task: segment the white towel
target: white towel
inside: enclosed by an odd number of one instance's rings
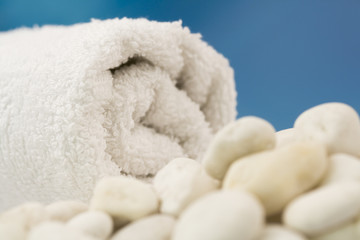
[[[105,176],[125,174],[148,180],[163,166],[173,158],[184,156],[199,160],[214,133],[236,117],[236,95],[232,70],[227,60],[204,42],[199,34],[191,34],[188,28],[182,28],[181,22],[161,23],[144,19],[125,19],[97,20],[71,26],[47,26],[32,29],[26,28],[0,33],[0,210],[27,201],[39,201],[45,203],[58,200],[73,199],[88,201],[96,181]]]

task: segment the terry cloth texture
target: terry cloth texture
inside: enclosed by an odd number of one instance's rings
[[[173,158],[186,156],[200,161],[205,149],[215,132],[236,117],[236,95],[232,70],[227,60],[204,42],[199,34],[191,34],[188,28],[183,28],[180,22],[169,22],[161,23],[144,19],[124,19],[98,20],[71,26],[46,26],[39,28],[24,28],[0,33],[0,210],[28,201],[39,201],[44,203],[67,199],[88,200],[97,181],[104,176],[121,174],[149,180],[156,172]]]

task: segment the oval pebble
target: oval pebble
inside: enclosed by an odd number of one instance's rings
[[[315,186],[322,178],[327,170],[328,164],[325,148],[322,144],[313,143],[297,142],[272,151],[269,151],[248,156],[240,159],[232,164],[224,180],[223,185],[223,189],[233,189],[246,190],[252,193],[260,199],[264,206],[268,216],[275,215],[280,212],[286,205],[290,201],[295,197]]]
[[[298,197],[287,206],[284,213],[284,223],[291,228],[298,230],[308,236],[313,237],[318,236],[349,222],[353,221],[360,213],[360,183],[356,182],[344,182],[325,186]]]
[[[173,233],[172,240],[197,240],[201,239],[212,240],[250,240],[258,238],[263,230],[264,218],[264,211],[261,205],[257,199],[249,193],[237,191],[214,191],[200,198],[190,205],[180,216]]]
[[[81,232],[66,226],[65,225],[64,223],[55,221],[49,221],[41,224],[40,224],[30,231],[27,240],[100,240],[95,238],[94,238],[85,234]]]
[[[171,234],[173,230],[175,224],[175,220],[173,217],[165,215],[153,215],[136,221],[131,223],[118,231],[110,240],[170,240]]]
[[[296,134],[296,130],[293,128],[288,128],[290,129],[286,129],[276,132],[275,137],[276,135],[276,148],[279,148],[298,141]]]
[[[274,224],[271,224],[267,225],[260,240],[306,240],[306,238],[300,234],[294,231],[284,227],[280,225]]]
[[[339,154],[334,154],[330,156],[330,166],[328,171],[324,179],[322,180],[321,185],[324,185],[336,183],[348,181],[359,181],[360,183],[360,159],[357,158],[353,156],[347,154],[337,153]]]
[[[358,221],[342,226],[324,234],[315,238],[310,239],[313,240],[360,240],[359,221]]]
[[[27,233],[24,228],[21,224],[12,222],[0,222],[0,239],[3,240],[25,240],[27,235]]]
[[[359,145],[360,141],[360,122],[358,114],[353,108],[346,104],[340,103],[326,103],[314,107],[302,113],[295,121],[294,128],[297,130],[299,139],[306,140],[315,140],[326,144],[330,153],[347,153],[351,155],[360,156],[360,149]]]
[[[26,232],[27,232],[32,228],[38,224],[49,219],[49,217],[46,211],[44,206],[42,204],[35,202],[29,202],[24,204],[23,204],[8,210],[0,215],[0,223],[14,223],[20,226],[21,226],[25,233]]]
[[[93,196],[91,200],[90,207],[93,210],[99,210],[107,213],[113,217],[115,227],[121,226],[127,223],[154,213],[158,211],[159,202],[155,192],[151,185],[129,177],[121,176],[109,177],[104,178],[96,185]]]
[[[218,181],[210,177],[203,168],[201,164],[191,159],[185,158],[178,158],[173,160],[158,172],[153,181],[154,188],[158,195],[161,201],[161,212],[176,216],[191,202],[208,192],[217,189],[219,185]]]
[[[110,235],[112,233],[113,227],[113,223],[111,217],[107,214],[101,211],[89,211],[79,214],[70,220],[66,225],[70,227],[74,228],[87,234],[99,239],[107,239]]]
[[[231,163],[239,158],[249,154],[265,150],[272,149],[275,145],[275,130],[271,124],[264,120],[257,117],[249,116],[241,118],[234,122],[227,125],[216,134],[206,152],[203,159],[203,164],[207,172],[213,177],[217,179],[222,180]]]
[[[85,203],[78,201],[74,201],[71,200],[67,201],[60,201],[52,203],[46,206],[45,209],[48,214],[50,219],[56,221],[60,221],[65,222],[67,221],[76,215],[85,211],[89,208],[88,207]]]

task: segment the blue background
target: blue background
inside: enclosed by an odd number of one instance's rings
[[[70,24],[78,22],[87,22],[90,18],[137,17],[145,17],[153,20],[166,21],[182,19],[184,25],[189,26],[192,32],[201,32],[203,38],[229,59],[235,73],[238,95],[238,117],[246,115],[255,115],[266,119],[272,123],[277,130],[291,127],[298,114],[306,109],[318,104],[331,101],[341,101],[351,105],[360,113],[359,83],[360,67],[360,0],[303,0],[223,1],[201,0],[166,1],[144,0],[125,1],[115,0],[104,1],[68,0],[57,1],[45,0],[0,0],[0,32],[18,27],[48,24]]]

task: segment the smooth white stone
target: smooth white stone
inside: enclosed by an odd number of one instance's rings
[[[69,221],[66,225],[68,226],[76,229],[83,232],[96,238],[102,239],[106,239],[109,237],[113,230],[113,222],[110,216],[107,214],[101,211],[86,211],[88,212],[81,213],[76,216]]]
[[[207,150],[203,159],[203,164],[207,172],[213,177],[217,179],[222,180],[232,162],[233,162],[239,158],[250,154],[274,148],[275,144],[275,130],[271,124],[261,118],[249,116],[241,118],[234,122],[227,125],[215,135]]]
[[[154,179],[153,184],[154,188],[158,195],[161,201],[161,212],[176,216],[191,202],[210,191],[216,190],[219,186],[219,182],[209,176],[203,168],[201,164],[191,159],[185,158],[178,158],[173,160],[158,172]]]
[[[66,222],[67,221],[76,215],[85,211],[89,208],[88,207],[85,203],[82,202],[69,200],[70,201],[61,201],[52,203],[46,206],[45,209],[47,212],[51,220],[58,221]]]
[[[0,223],[15,223],[22,227],[23,231],[27,232],[32,228],[38,224],[49,219],[49,217],[46,211],[45,212],[45,208],[42,204],[35,202],[29,202],[24,204],[23,204],[13,208],[7,211],[0,215]]]
[[[313,240],[359,240],[360,238],[360,232],[358,228],[359,222],[357,221],[352,223],[351,223],[332,230],[318,237],[310,239]]]
[[[286,129],[276,132],[275,137],[276,135],[276,148],[279,148],[287,145],[290,144],[294,143],[298,141],[296,133],[296,130],[293,128],[288,128],[290,129]]]
[[[275,224],[270,224],[266,226],[262,236],[260,239],[261,240],[306,240],[306,238],[300,234],[281,225]]]
[[[0,222],[0,239],[3,240],[25,240],[27,235],[27,233],[21,224],[20,224],[13,222]]]
[[[194,202],[181,214],[173,233],[172,240],[226,240],[253,240],[260,236],[263,229],[264,221],[264,211],[261,205],[257,199],[247,192],[235,191],[226,191],[222,190],[209,193]]]
[[[322,142],[326,144],[330,153],[346,153],[357,156],[360,156],[360,121],[357,113],[351,106],[341,103],[325,103],[311,108],[300,115],[295,122],[294,127],[299,134],[299,139],[306,140],[314,140]]]
[[[319,188],[313,191],[298,197],[287,206],[283,215],[284,223],[291,228],[295,229],[311,237],[315,237],[323,234],[342,225],[352,221],[360,214],[360,182],[343,182],[345,183],[332,184]]]
[[[360,183],[360,159],[350,155],[344,154],[338,153],[340,154],[334,154],[330,156],[330,164],[329,169],[326,175],[321,184],[322,185],[332,184],[335,183],[349,181],[359,181]]]
[[[136,221],[126,226],[118,231],[110,240],[170,240],[171,234],[173,230],[175,224],[175,220],[173,217],[165,215],[153,215]]]
[[[104,178],[96,185],[93,196],[91,200],[90,208],[93,210],[99,210],[107,213],[112,216],[116,227],[146,216],[158,211],[159,202],[153,187],[149,184],[145,183],[133,178],[122,176],[115,177],[108,177]]]
[[[81,232],[66,226],[65,225],[64,223],[55,221],[48,221],[50,222],[45,222],[41,224],[40,224],[30,231],[27,240],[100,240],[95,238],[94,238],[85,234]]]
[[[240,159],[232,164],[223,182],[223,189],[246,190],[252,193],[260,199],[268,216],[275,215],[281,211],[293,198],[310,189],[320,182],[324,175],[328,167],[328,160],[325,148],[322,144],[307,142],[297,142],[274,150],[251,155]]]

